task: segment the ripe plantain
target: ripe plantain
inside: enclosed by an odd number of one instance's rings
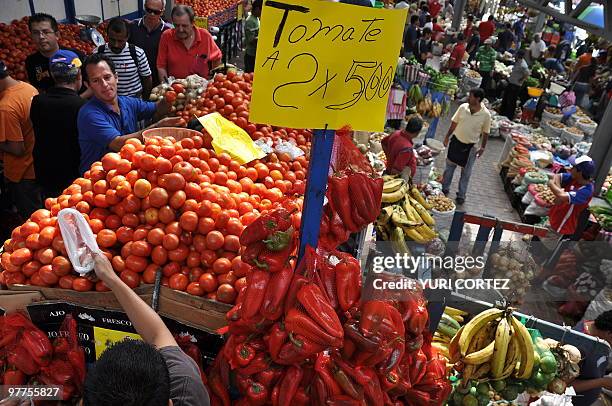
[[[383,193],[391,193],[396,191],[405,185],[405,181],[401,178],[397,178],[399,179],[394,179],[387,181],[384,182],[383,187]]]
[[[491,308],[480,313],[473,318],[464,326],[464,330],[460,337],[459,344],[460,351],[462,356],[466,356],[468,353],[468,348],[476,333],[483,327],[497,318],[503,315],[504,311],[496,308]]]
[[[491,374],[494,379],[498,379],[502,377],[511,336],[510,325],[506,317],[502,317],[502,318],[498,325],[496,330],[494,350],[491,362]]]
[[[534,365],[534,348],[532,339],[526,327],[517,319],[513,315],[510,318],[517,339],[519,356],[519,367],[515,374],[516,378],[521,379],[530,379]]]
[[[455,315],[462,316],[466,316],[469,314],[468,313],[464,311],[450,306],[446,306],[443,312],[452,316]]]
[[[433,206],[428,203],[424,198],[420,191],[414,186],[413,185],[410,189],[410,195],[426,209],[429,210],[433,208]]]
[[[404,184],[398,189],[393,192],[389,193],[382,193],[382,202],[385,203],[393,203],[397,202],[403,198],[406,194],[408,190],[407,186]]]
[[[493,355],[494,347],[494,341],[490,341],[492,342],[484,348],[478,351],[468,354],[463,360],[464,363],[474,365],[479,365],[489,361]]]

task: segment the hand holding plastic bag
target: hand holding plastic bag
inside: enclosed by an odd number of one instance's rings
[[[66,250],[73,267],[78,274],[85,275],[94,269],[94,253],[102,253],[98,246],[96,239],[88,223],[80,212],[71,208],[62,209],[58,214],[58,222]]]

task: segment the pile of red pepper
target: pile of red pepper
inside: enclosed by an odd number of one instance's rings
[[[368,161],[355,145],[350,138],[350,129],[344,128],[336,132],[335,142],[337,153],[335,161],[332,165],[335,173],[329,177],[326,196],[328,201],[324,208],[321,223],[319,242],[319,246],[332,249],[346,241],[351,233],[357,232],[375,220],[380,212],[383,187],[383,179],[376,176]]]
[[[63,401],[79,395],[82,391],[85,375],[85,359],[83,349],[77,344],[77,324],[73,317],[68,315],[61,327],[59,336],[52,344],[45,333],[33,325],[31,321],[22,314],[16,313],[0,317],[0,372],[0,385],[24,385],[32,383],[61,386]]]
[[[239,294],[236,306],[227,314],[229,335],[207,376],[213,405],[384,405],[442,405],[450,393],[445,360],[428,345],[431,340],[426,330],[428,315],[422,295],[408,300],[375,300],[361,301],[361,271],[358,261],[349,255],[335,251],[316,253],[310,247],[295,272],[290,265],[267,277],[251,277],[250,282]],[[271,293],[261,287],[269,287],[275,277],[279,279]],[[252,269],[251,275],[262,271]]]

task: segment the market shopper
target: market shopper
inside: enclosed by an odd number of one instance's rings
[[[521,49],[521,45],[523,40],[525,36],[525,26],[527,18],[524,14],[520,19],[516,20],[512,27],[515,38],[516,46],[516,50]]]
[[[142,18],[132,21],[129,25],[129,42],[142,49],[146,56],[152,75],[152,83],[155,87],[160,83],[156,65],[157,58],[160,40],[163,32],[172,28],[172,25],[164,21],[162,17],[165,7],[165,0],[145,0],[144,5],[145,14]]]
[[[457,37],[457,42],[454,46],[450,53],[448,64],[449,71],[455,75],[455,76],[459,76],[460,69],[463,63],[465,52],[466,54],[466,46],[465,39],[462,33],[459,33]]]
[[[533,39],[530,45],[529,50],[529,63],[533,63],[540,60],[540,59],[544,54],[546,50],[546,46],[545,42],[541,38],[541,34],[534,34]]]
[[[482,78],[481,87],[487,95],[489,93],[490,85],[492,77],[492,72],[494,68],[495,62],[497,58],[497,51],[493,47],[493,41],[490,37],[484,41],[484,45],[480,47],[476,55],[476,59],[478,66],[478,71]]]
[[[589,95],[593,82],[596,76],[598,66],[596,58],[591,58],[588,65],[582,67],[577,70],[572,79],[574,92],[576,97],[576,105],[584,109],[588,110],[590,106]]]
[[[513,44],[516,40],[513,31],[511,23],[506,23],[504,31],[499,34],[497,47],[499,52],[503,54],[511,49]]]
[[[589,406],[595,403],[600,395],[602,388],[612,391],[612,376],[606,376],[606,369],[609,364],[610,355],[602,359],[598,353],[594,356],[590,354],[586,354],[584,359],[580,362],[580,374],[577,379],[571,383],[578,396],[572,397],[572,404],[576,406]],[[573,329],[605,341],[610,346],[612,346],[612,309],[600,314],[595,320],[581,321]]]
[[[463,32],[463,34],[467,41],[471,39],[474,32],[475,32],[473,23],[474,19],[474,15],[468,15],[466,23],[466,26]]]
[[[104,283],[113,293],[143,341],[137,340],[124,340],[109,347],[89,370],[85,379],[82,406],[115,405],[134,406],[138,405],[157,406],[209,406],[210,400],[207,391],[203,384],[197,363],[181,350],[172,334],[155,311],[149,306],[129,287],[121,280],[109,261],[103,254],[97,252],[94,256],[96,277]]]
[[[177,78],[185,78],[192,74],[197,74],[204,78],[208,78],[210,70],[220,65],[222,57],[221,51],[215,42],[211,34],[205,29],[194,26],[195,14],[191,7],[183,5],[176,5],[172,10],[171,16],[174,29],[168,30],[163,33],[160,42],[158,56],[156,64],[160,80],[164,81],[170,76]]]
[[[32,85],[15,79],[10,76],[4,62],[0,61],[0,151],[3,157],[4,180],[8,190],[11,200],[22,220],[27,219],[32,212],[40,208],[42,204],[39,187],[36,182],[32,154],[34,143],[34,134],[30,117],[30,111],[32,99],[38,92]]]
[[[425,66],[427,62],[432,56],[432,30],[426,27],[423,31],[422,36],[417,42],[415,48],[415,56],[417,60],[421,65]]]
[[[419,134],[423,126],[423,120],[416,116],[413,116],[408,120],[404,130],[398,130],[384,138],[381,142],[383,150],[385,154],[387,163],[386,172],[390,174],[399,174],[403,178],[408,181],[411,176],[415,175],[417,162],[414,147],[413,141]]]
[[[251,13],[245,22],[245,53],[244,60],[245,72],[248,73],[254,72],[255,66],[257,42],[258,42],[258,35],[260,27],[260,20],[262,8],[262,0],[253,0]]]
[[[82,86],[81,61],[75,53],[67,50],[60,50],[50,58],[50,72],[55,85],[48,89],[46,93],[37,95],[33,98],[30,114],[36,140],[33,151],[34,166],[36,177],[44,198],[59,196],[65,188],[69,186],[73,180],[79,177],[80,149],[78,139],[77,117],[80,109],[87,101],[78,96],[78,91]]]
[[[83,173],[89,169],[92,163],[102,158],[105,153],[112,151],[119,151],[128,139],[135,138],[142,139],[142,130],[138,130],[138,121],[151,119],[155,123],[147,128],[158,127],[172,127],[185,125],[182,119],[176,117],[160,119],[169,112],[170,106],[167,102],[161,101],[156,103],[143,101],[136,98],[117,95],[117,84],[118,78],[114,64],[107,56],[100,54],[93,54],[85,60],[83,69],[87,86],[93,90],[94,96],[79,112],[77,122],[79,133],[79,141],[81,152],[80,172]]]
[[[531,71],[528,66],[525,60],[525,51],[521,49],[517,51],[515,58],[515,62],[508,80],[508,85],[506,88],[500,109],[500,113],[508,118],[508,119],[513,120],[515,114],[517,102],[521,91],[526,80],[530,75]]]
[[[467,37],[468,41],[466,48],[466,52],[469,54],[468,63],[476,59],[476,55],[480,47],[480,37],[478,33],[479,32],[473,32],[471,38]]]
[[[28,80],[39,92],[44,92],[54,84],[49,72],[49,58],[61,49],[69,50],[77,54],[82,61],[86,56],[79,51],[71,48],[61,47],[59,44],[60,35],[57,22],[53,16],[43,13],[37,13],[30,17],[28,21],[28,25],[32,40],[37,49],[37,51],[26,58],[25,64]],[[87,98],[91,96],[91,92],[85,92],[84,87],[81,91],[81,97]]]
[[[113,61],[117,70],[118,78],[118,87],[117,91],[119,96],[128,96],[148,99],[152,88],[152,73],[146,56],[144,50],[128,42],[129,34],[129,26],[126,20],[119,17],[115,17],[109,21],[107,28],[108,43],[97,48],[97,53],[105,55]]]
[[[419,15],[412,15],[410,18],[410,24],[406,31],[404,36],[403,47],[403,55],[405,58],[409,58],[414,55],[414,50],[415,50],[419,35],[418,22],[419,24]]]
[[[561,41],[557,44],[556,49],[555,58],[563,63],[569,58],[571,51],[571,44],[570,40],[566,36],[566,31],[560,31],[560,35]]]
[[[469,91],[468,102],[460,105],[452,118],[450,127],[444,139],[444,144],[448,149],[445,169],[442,183],[443,193],[448,196],[456,166],[462,167],[456,201],[458,205],[464,204],[473,166],[476,160],[484,153],[490,131],[491,121],[491,115],[483,102],[485,95],[483,89],[475,88]]]
[[[490,15],[487,21],[481,21],[478,27],[478,31],[480,36],[480,41],[483,43],[493,35],[496,29],[495,24],[495,20],[493,15]]]
[[[565,67],[561,61],[555,57],[556,53],[556,46],[552,45],[547,48],[547,49],[544,55],[543,67],[549,71],[549,73],[562,73],[565,71]]]

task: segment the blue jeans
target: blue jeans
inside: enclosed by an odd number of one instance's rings
[[[458,187],[457,198],[465,199],[466,194],[473,166],[476,159],[476,153],[478,149],[477,144],[470,150],[468,159],[465,166],[461,170],[461,175]],[[446,162],[446,166],[443,175],[442,188],[444,192],[449,192],[455,170],[459,166],[447,159]]]

